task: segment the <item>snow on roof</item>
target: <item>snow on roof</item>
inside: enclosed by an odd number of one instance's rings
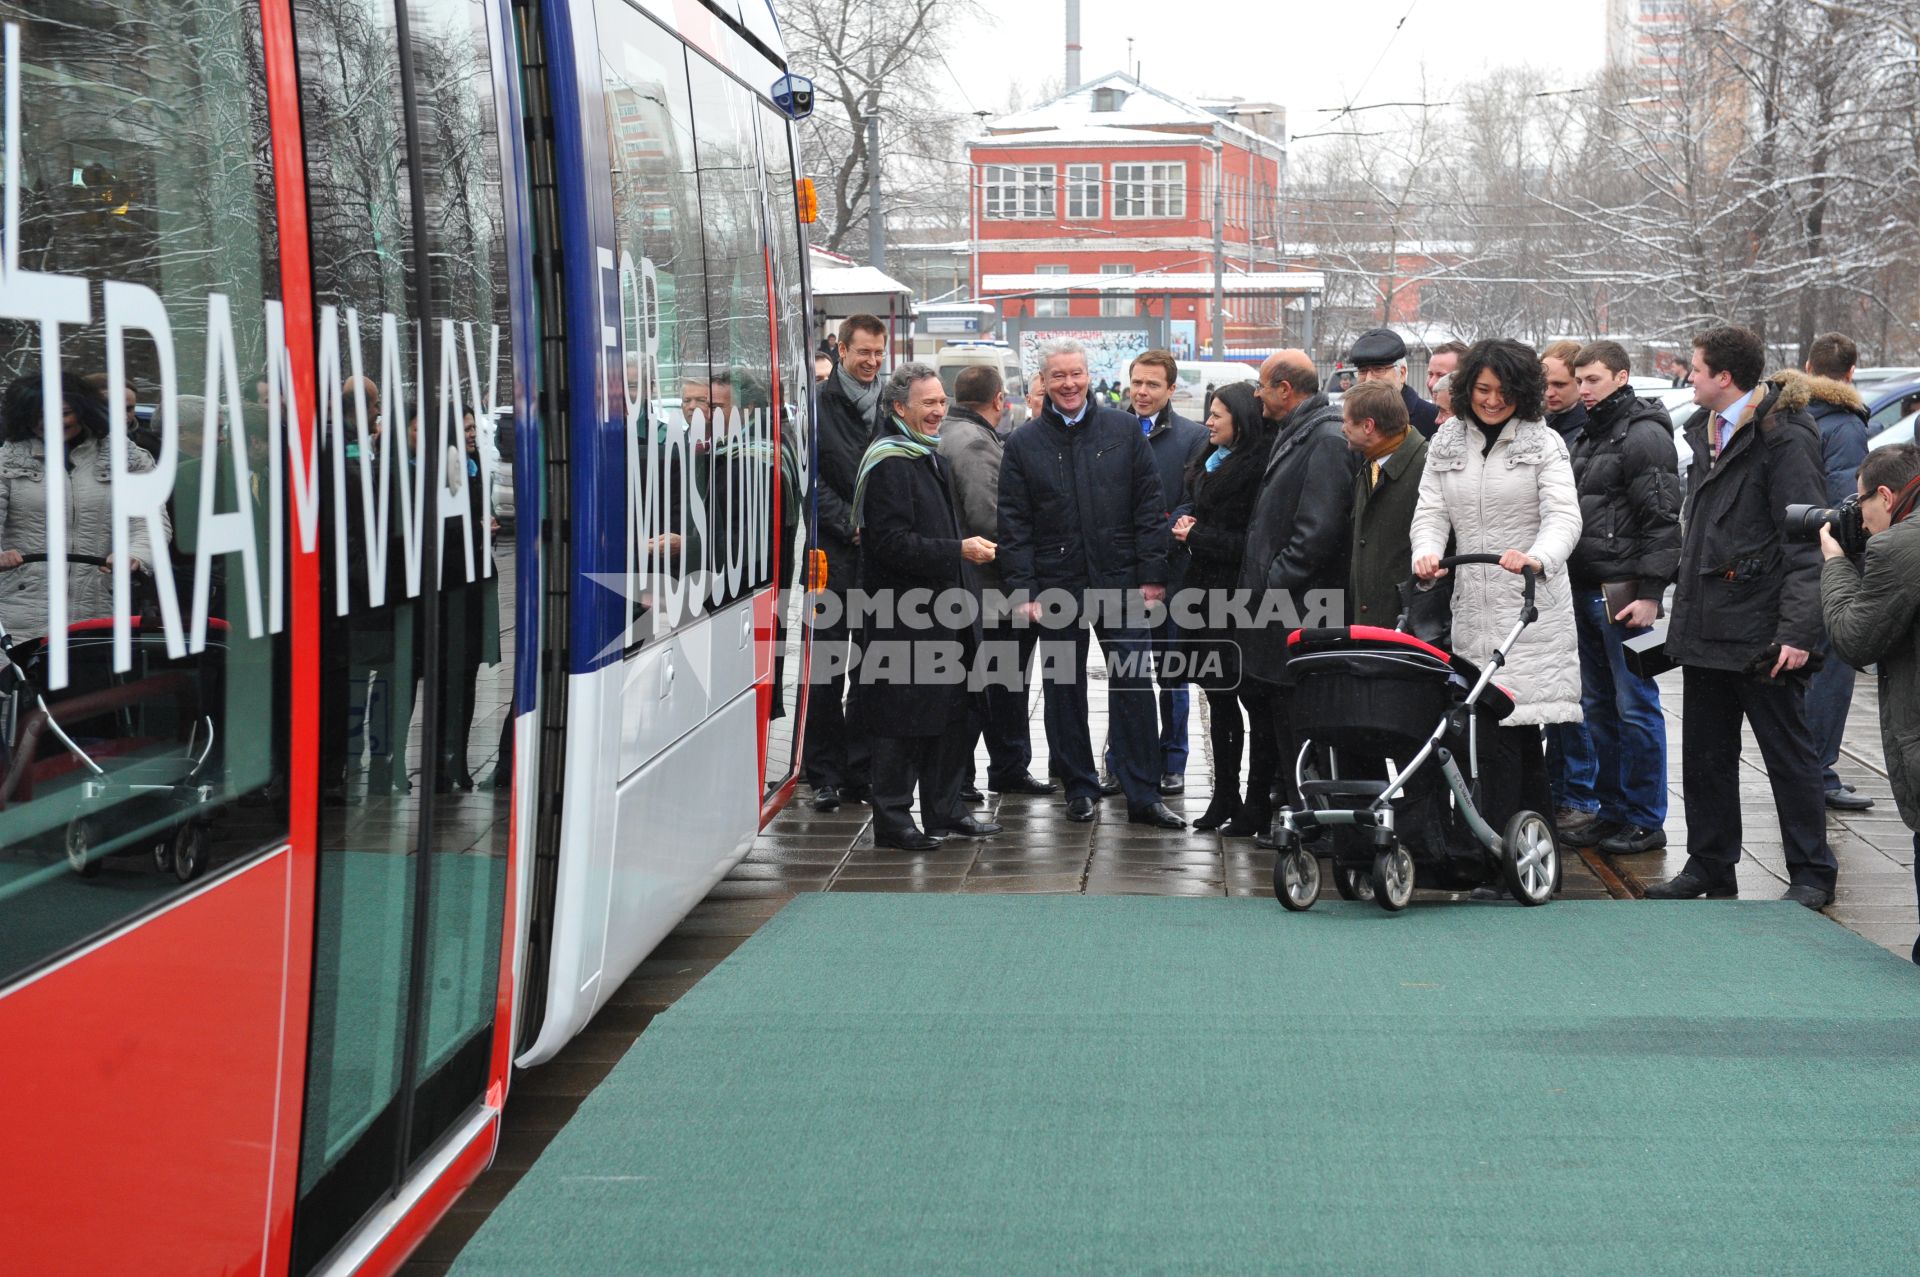
[[[1205,142],[1206,134],[1168,132],[1144,128],[1068,124],[1009,134],[997,134],[967,140],[968,149],[1019,146],[1116,144],[1139,145],[1146,143],[1189,145]]]
[[[851,258],[810,245],[812,292],[821,296],[911,294],[912,289],[875,267],[855,264]]]
[[[1271,139],[1198,105],[1142,83],[1123,72],[1113,72],[1083,84],[1033,108],[995,119],[988,124],[990,136],[980,144],[989,145],[993,136],[1019,132],[1105,126],[1123,132],[1169,126],[1219,128],[1243,147],[1278,154],[1282,148]],[[1095,91],[1101,89],[1119,90],[1122,95],[1113,111],[1094,111]]]

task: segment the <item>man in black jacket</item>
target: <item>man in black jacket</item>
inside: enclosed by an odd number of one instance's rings
[[[1628,354],[1617,342],[1599,340],[1570,357],[1587,420],[1572,442],[1571,456],[1581,508],[1583,530],[1568,564],[1580,650],[1583,714],[1597,764],[1594,787],[1599,815],[1578,840],[1610,854],[1634,854],[1665,847],[1667,804],[1666,731],[1657,683],[1633,672],[1626,663],[1625,640],[1649,631],[1679,560],[1680,483],[1670,421],[1663,408],[1633,392]]]
[[[882,418],[880,370],[886,351],[886,327],[876,316],[861,314],[845,319],[839,331],[840,363],[818,388],[816,428],[818,466],[815,477],[818,517],[817,544],[827,559],[826,607],[833,623],[816,628],[814,636],[814,685],[810,688],[805,727],[805,770],[816,811],[837,809],[843,797],[862,802],[870,789],[870,750],[863,736],[848,731],[845,705],[846,666],[857,659],[859,640],[847,621],[848,596],[857,579],[859,557],[851,503],[859,463]]]
[[[1342,416],[1319,390],[1318,375],[1304,350],[1282,350],[1268,357],[1261,369],[1258,392],[1266,418],[1275,423],[1275,434],[1250,522],[1240,585],[1251,593],[1251,606],[1256,609],[1275,591],[1289,595],[1295,615],[1304,617],[1312,605],[1309,591],[1340,591],[1347,582],[1353,474],[1359,465],[1342,432]],[[1247,631],[1242,652],[1242,672],[1270,689],[1281,761],[1280,790],[1283,802],[1293,802],[1293,765],[1298,746],[1282,684],[1290,625],[1270,622]],[[1266,786],[1276,778],[1249,777],[1248,809],[1257,820],[1270,813]]]
[[[1692,455],[1676,596],[1666,646],[1667,655],[1684,668],[1683,788],[1690,842],[1683,872],[1647,892],[1656,899],[1735,896],[1742,835],[1739,784],[1742,717],[1751,722],[1766,764],[1791,883],[1785,898],[1817,910],[1832,901],[1838,866],[1826,839],[1819,761],[1807,726],[1805,666],[1822,639],[1818,548],[1783,536],[1784,509],[1794,503],[1819,504],[1825,494],[1817,429],[1807,415],[1805,381],[1761,381],[1765,355],[1759,336],[1739,327],[1718,327],[1695,337],[1691,374],[1698,410],[1685,428]]]
[[[1066,777],[1069,820],[1091,822],[1100,788],[1089,735],[1086,663],[1089,624],[1098,633],[1109,664],[1111,734],[1116,774],[1127,799],[1130,821],[1180,829],[1185,823],[1159,799],[1157,729],[1148,664],[1149,631],[1109,612],[1086,615],[1088,591],[1100,591],[1117,600],[1136,588],[1146,602],[1164,602],[1169,538],[1163,497],[1152,454],[1137,418],[1090,402],[1086,349],[1074,340],[1059,340],[1042,347],[1040,372],[1048,400],[1040,415],[1008,437],[1000,474],[998,563],[1009,591],[1065,591],[1081,607],[1068,642],[1042,635],[1045,722],[1049,746]],[[1029,623],[1039,620],[1042,605],[1037,597],[1022,606]],[[1068,669],[1051,668],[1059,660],[1072,661]]]

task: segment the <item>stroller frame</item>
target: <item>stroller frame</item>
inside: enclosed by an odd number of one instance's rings
[[[1530,565],[1522,565],[1524,601],[1518,620],[1484,665],[1456,710],[1449,708],[1405,764],[1389,765],[1385,782],[1339,778],[1337,749],[1329,745],[1329,777],[1312,778],[1308,768],[1315,741],[1305,739],[1294,762],[1295,783],[1304,807],[1283,806],[1276,815],[1273,836],[1277,850],[1274,883],[1275,896],[1291,911],[1309,909],[1318,897],[1320,873],[1316,850],[1307,844],[1332,827],[1367,829],[1374,853],[1371,875],[1366,883],[1334,853],[1336,886],[1345,899],[1371,898],[1389,911],[1399,911],[1412,899],[1416,864],[1396,829],[1394,801],[1422,769],[1434,763],[1453,799],[1455,814],[1499,869],[1510,892],[1524,904],[1535,905],[1548,901],[1559,883],[1558,846],[1543,814],[1522,810],[1498,833],[1480,812],[1468,777],[1444,742],[1459,710],[1464,712],[1469,774],[1479,777],[1479,705],[1515,643],[1538,616],[1535,573]],[[1439,561],[1442,568],[1500,565],[1500,555],[1453,555]],[[1357,794],[1374,795],[1364,806],[1312,807],[1312,798],[1350,799]]]

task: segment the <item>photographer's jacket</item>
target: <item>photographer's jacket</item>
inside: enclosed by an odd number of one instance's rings
[[[1722,456],[1713,457],[1713,413],[1702,408],[1690,419],[1685,432],[1692,453],[1676,596],[1666,650],[1676,663],[1737,672],[1752,668],[1776,644],[1817,651],[1824,636],[1819,603],[1820,554],[1816,543],[1789,543],[1780,535],[1786,506],[1798,503],[1821,505],[1826,493],[1818,431],[1804,409],[1809,401],[1803,376],[1779,374],[1757,386]]]
[[[1000,475],[997,561],[1006,589],[1034,593],[1060,587],[1079,597],[1086,589],[1122,589],[1147,584],[1166,585],[1169,541],[1165,503],[1153,455],[1137,417],[1089,402],[1079,422],[1067,425],[1050,400],[1040,416],[1015,430],[1006,442]]]
[[[1904,823],[1920,830],[1920,520],[1910,516],[1868,540],[1862,572],[1844,556],[1828,560],[1822,566],[1821,587],[1824,618],[1836,654],[1856,668],[1877,663],[1882,738],[1893,792]]]
[[[1631,387],[1623,387],[1597,405],[1568,440],[1582,514],[1582,531],[1568,565],[1571,582],[1584,589],[1597,589],[1608,582],[1638,582],[1637,598],[1659,601],[1679,562],[1681,492],[1670,420],[1662,406],[1639,397]]]

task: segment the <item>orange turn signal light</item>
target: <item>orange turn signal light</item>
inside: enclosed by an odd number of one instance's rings
[[[808,590],[815,592],[822,591],[827,588],[828,576],[828,561],[824,550],[815,548],[809,551]]]
[[[802,224],[814,224],[818,217],[818,199],[812,178],[799,178],[796,182],[796,199],[798,219]]]

